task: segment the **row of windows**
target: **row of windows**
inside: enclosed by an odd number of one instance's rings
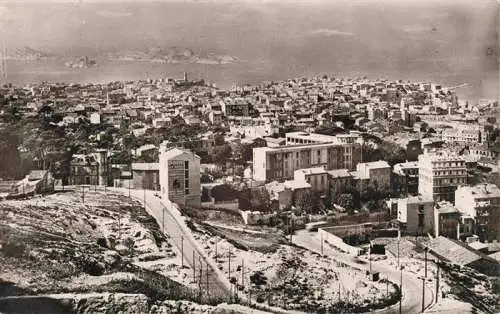
[[[464,167],[464,162],[462,161],[455,161],[453,162],[434,162],[433,164],[434,168],[441,168],[458,167]]]
[[[444,171],[433,171],[433,173],[435,176],[452,175],[458,175],[456,176],[462,175],[466,175],[466,171],[464,170],[446,170]]]
[[[449,179],[435,179],[433,180],[433,184],[436,186],[452,184],[456,185],[459,184],[464,184],[466,183],[466,179],[464,178],[453,178]]]

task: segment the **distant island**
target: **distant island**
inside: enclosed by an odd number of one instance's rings
[[[220,55],[212,53],[209,53],[201,55],[197,54],[190,49],[186,48],[172,47],[167,49],[159,47],[154,47],[144,51],[129,51],[112,54],[113,53],[108,54],[108,58],[115,60],[126,61],[130,61],[153,62],[157,63],[180,64],[192,63],[207,64],[227,64],[236,62],[237,58],[226,55]]]
[[[90,60],[86,55],[85,57],[81,57],[81,58],[75,61],[69,61],[65,63],[65,66],[71,68],[89,68],[94,66],[98,63],[94,60]]]
[[[38,50],[25,46],[26,47],[19,48],[12,51],[7,54],[6,59],[10,60],[27,61],[39,61],[54,58],[54,56],[48,53]]]
[[[157,63],[170,64],[187,64],[191,63],[204,64],[230,64],[236,62],[238,59],[232,56],[214,53],[213,52],[200,54],[195,53],[193,50],[186,48],[173,47],[169,48],[154,47],[147,50],[141,51],[126,51],[114,53],[109,53],[102,55],[96,56],[99,60],[103,59],[123,61],[133,61]],[[55,60],[62,63],[69,68],[88,68],[96,66],[97,62],[87,56],[81,57],[74,57],[48,53],[25,46],[25,47],[16,49],[7,55],[7,59],[11,60],[35,62],[50,60]]]

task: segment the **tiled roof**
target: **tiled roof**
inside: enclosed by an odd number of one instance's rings
[[[434,252],[452,263],[457,264],[462,266],[470,264],[482,258],[480,255],[472,250],[468,249],[465,247],[450,239],[440,236],[440,237],[433,239],[429,242],[429,248]]]

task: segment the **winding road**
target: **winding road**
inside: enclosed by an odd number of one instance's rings
[[[422,313],[422,280],[418,278],[413,274],[403,271],[403,296],[401,313],[410,314]],[[316,237],[317,232],[311,232],[302,230],[297,232],[292,238],[293,243],[316,253],[321,254],[321,240]],[[323,255],[328,256],[337,261],[348,265],[352,267],[364,270],[369,271],[369,264],[358,264],[353,256],[335,250],[324,244],[323,249]],[[380,273],[381,278],[386,278],[390,281],[399,285],[401,273],[397,269],[380,264],[376,262],[372,262],[372,270]],[[426,283],[425,292],[425,301],[424,306],[427,308],[434,303],[434,292]],[[377,313],[399,313],[399,303],[393,306],[375,311]]]

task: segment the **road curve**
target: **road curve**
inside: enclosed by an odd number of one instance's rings
[[[402,313],[414,314],[422,312],[422,280],[407,272],[403,272],[403,288]],[[292,238],[293,243],[319,254],[321,253],[321,240],[316,238],[313,233],[303,230],[297,232]],[[336,260],[352,267],[364,270],[369,270],[369,264],[360,264],[355,262],[353,256],[331,249],[328,245],[323,245],[323,255],[331,257]],[[390,267],[386,267],[375,262],[372,265],[372,270],[380,272],[381,277],[386,277],[390,281],[399,285],[400,279],[400,271]],[[427,308],[434,302],[433,291],[427,284],[425,290],[425,308]],[[384,313],[386,314],[399,312],[399,303],[393,306],[375,311],[377,313]]]

